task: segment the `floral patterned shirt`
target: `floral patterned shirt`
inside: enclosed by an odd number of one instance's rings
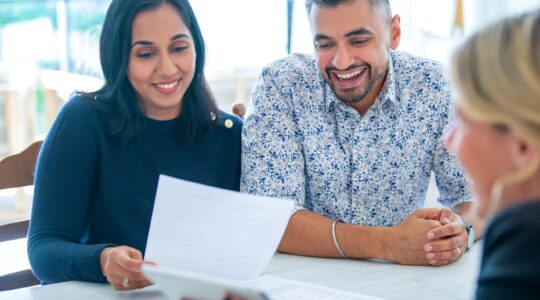
[[[468,190],[467,180],[454,157],[444,148],[442,137],[449,124],[451,92],[441,64],[394,50],[390,55],[389,68],[386,81],[373,105],[364,116],[339,100],[321,77],[313,56],[296,54],[275,62],[264,69],[253,92],[243,133],[241,190],[248,193],[296,200],[295,210],[306,209],[333,219],[341,219],[348,223],[370,226],[392,226],[398,224],[415,210],[423,206],[430,176],[434,172],[440,195],[437,201],[451,208],[472,198]]]

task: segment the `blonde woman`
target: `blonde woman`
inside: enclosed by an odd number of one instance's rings
[[[482,264],[478,282],[476,299],[540,299],[540,10],[508,19],[492,25],[471,37],[456,53],[453,63],[453,78],[457,86],[458,93],[457,108],[459,119],[446,140],[446,145],[458,158],[472,179],[474,192],[478,200],[476,209],[479,217],[491,220],[485,236]]]

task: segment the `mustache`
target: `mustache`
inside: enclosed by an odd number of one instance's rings
[[[363,63],[361,64],[355,64],[351,65],[345,69],[341,70],[335,67],[329,67],[325,68],[326,73],[330,76],[330,72],[334,71],[339,72],[345,72],[359,68],[367,67],[368,71],[372,70],[371,69],[371,65],[368,63]]]

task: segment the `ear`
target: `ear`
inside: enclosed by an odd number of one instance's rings
[[[390,48],[393,50],[397,49],[399,45],[401,36],[401,32],[400,17],[399,15],[395,15],[392,19],[391,22],[391,29],[390,27],[391,33]]]
[[[514,161],[514,165],[520,170],[525,168],[531,164],[535,159],[537,159],[540,154],[540,149],[526,140],[519,136],[515,136],[515,145],[512,151],[512,156]]]

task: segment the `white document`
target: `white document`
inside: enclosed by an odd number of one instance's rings
[[[145,253],[145,260],[163,266],[180,270],[217,276],[231,279],[246,280],[256,278],[267,265],[274,254],[284,232],[294,205],[294,201],[249,195],[194,183],[161,175],[159,180]]]
[[[264,293],[255,289],[245,286],[245,281],[231,280],[210,275],[179,270],[156,265],[142,264],[142,270],[144,275],[158,286],[168,298],[172,300],[183,299],[212,300],[222,300],[228,295],[233,295],[242,299],[249,300],[269,300]]]
[[[302,282],[290,280],[276,276],[266,275],[250,281],[231,280],[204,274],[188,272],[156,265],[143,264],[142,269],[145,276],[155,283],[164,293],[170,299],[180,299],[184,298],[204,300],[221,300],[227,295],[233,295],[242,299],[249,300],[332,300],[336,299],[345,300],[378,300],[382,299],[369,296]]]
[[[332,300],[336,299],[345,300],[380,300],[381,298],[374,297],[346,291],[298,281],[290,280],[275,276],[265,275],[253,281],[247,285],[255,290],[258,290],[262,292],[271,300]]]

